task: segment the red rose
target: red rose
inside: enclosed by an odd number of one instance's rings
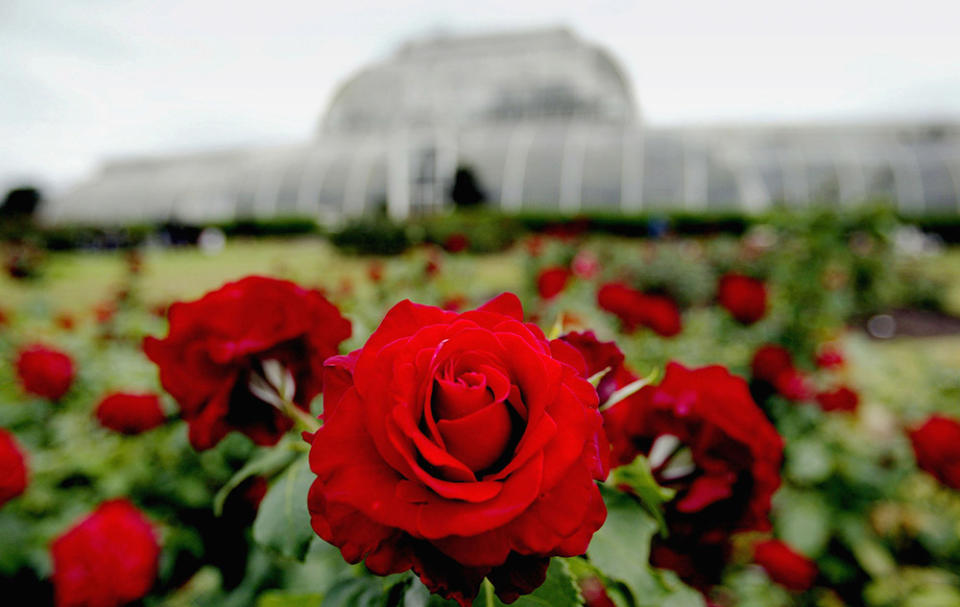
[[[155,394],[114,393],[105,397],[97,406],[95,414],[101,425],[117,432],[133,435],[138,434],[162,425],[165,420],[165,415],[161,406],[159,397]]]
[[[828,369],[842,366],[846,363],[842,352],[837,346],[828,344],[818,349],[815,361],[817,366],[821,368]]]
[[[619,318],[626,332],[631,333],[640,325],[646,326],[662,336],[670,337],[680,333],[682,326],[680,314],[675,302],[667,296],[646,294],[618,283],[611,283],[602,286],[597,295],[598,307],[612,313]]]
[[[786,349],[781,346],[772,344],[766,344],[757,349],[751,361],[751,370],[753,378],[772,384],[776,382],[778,376],[784,371],[793,369],[793,363],[791,355]]]
[[[606,451],[595,389],[584,379],[584,359],[564,341],[548,341],[537,326],[525,323],[518,298],[505,293],[476,310],[459,314],[404,301],[393,307],[362,349],[327,361],[324,424],[313,436],[309,462],[317,477],[307,499],[314,529],[323,539],[339,547],[345,559],[353,564],[364,559],[369,570],[382,575],[413,569],[430,590],[469,606],[484,577],[489,577],[501,599],[509,602],[542,584],[550,556],[581,555],[605,518],[605,508],[594,480],[606,477]]]
[[[624,364],[624,355],[614,342],[600,342],[592,331],[582,332],[572,332],[564,335],[560,338],[578,350],[585,360],[586,366],[585,377],[589,378],[605,369],[609,369],[601,379],[597,387],[599,402],[602,407],[614,392],[638,379]]]
[[[596,254],[588,250],[582,250],[576,254],[571,263],[571,270],[577,276],[586,280],[592,279],[600,271],[600,264]]]
[[[728,273],[721,277],[718,286],[717,298],[720,304],[730,312],[734,319],[743,324],[748,325],[755,323],[765,315],[767,303],[767,295],[765,286],[762,281],[736,273]]]
[[[38,344],[34,344],[21,350],[16,365],[19,379],[26,392],[52,400],[59,400],[71,386],[75,373],[72,359],[66,354],[57,350]]]
[[[813,561],[791,549],[788,545],[778,540],[772,539],[758,543],[754,549],[754,559],[767,573],[772,580],[790,590],[800,592],[807,590],[813,585],[818,573],[817,565]]]
[[[859,395],[853,390],[846,386],[841,386],[832,391],[826,392],[822,392],[816,395],[816,400],[824,411],[855,411],[859,403]]]
[[[23,493],[27,486],[28,472],[24,453],[11,433],[0,427],[0,506]]]
[[[51,548],[53,567],[53,582],[57,607],[118,607],[142,598],[149,592],[157,575],[159,548],[154,530],[137,508],[124,498],[102,503],[94,512],[54,541]]]
[[[467,249],[469,245],[469,240],[467,236],[461,233],[454,233],[445,240],[443,244],[443,248],[450,253],[458,253]]]
[[[779,373],[773,384],[779,394],[785,398],[792,401],[800,401],[809,399],[813,396],[812,389],[809,384],[806,377],[799,371],[794,368],[789,368]]]
[[[746,382],[719,366],[690,369],[671,362],[660,385],[643,387],[636,395],[604,411],[605,426],[612,446],[614,466],[629,463],[639,454],[646,455],[658,483],[678,491],[675,499],[668,504],[665,514],[671,534],[654,548],[653,560],[656,565],[670,568],[692,583],[702,586],[713,582],[720,572],[731,532],[768,529],[771,498],[780,483],[779,470],[782,453],[782,439],[751,398]]]
[[[680,333],[682,328],[680,313],[675,302],[669,297],[662,295],[644,295],[644,325],[663,337],[671,337]]]
[[[945,485],[954,489],[960,490],[960,422],[940,415],[933,415],[922,426],[909,430],[909,437],[912,443],[918,467],[932,475]]]
[[[537,288],[539,295],[542,299],[551,299],[563,291],[571,275],[570,271],[563,267],[556,266],[543,269],[537,277]]]
[[[643,294],[620,283],[610,283],[602,286],[597,292],[597,303],[600,308],[617,316],[623,326],[624,331],[630,333],[643,324],[645,319],[643,301]]]
[[[231,430],[239,430],[261,445],[273,445],[293,424],[283,413],[261,387],[286,382],[284,375],[293,380],[292,403],[305,411],[323,386],[323,360],[337,353],[339,344],[351,334],[351,324],[319,292],[302,288],[289,281],[253,276],[228,284],[194,302],[172,304],[169,311],[169,334],[165,339],[146,338],[143,351],[159,367],[161,384],[180,404],[182,417],[188,422],[190,442],[198,451],[212,447]]]

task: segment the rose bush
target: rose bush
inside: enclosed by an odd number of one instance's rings
[[[509,602],[537,588],[543,581],[550,557],[581,555],[606,514],[595,480],[606,478],[608,449],[603,435],[596,391],[584,378],[584,360],[575,349],[560,340],[548,341],[537,326],[524,323],[519,299],[507,293],[474,310],[460,314],[403,301],[392,308],[361,350],[328,360],[323,425],[311,438],[310,465],[316,478],[307,497],[312,526],[320,537],[339,547],[347,562],[364,561],[370,570],[381,575],[412,569],[430,590],[469,606],[486,576],[502,600]]]
[[[120,607],[145,596],[149,591],[157,575],[159,548],[155,531],[147,520],[133,504],[123,498],[104,502],[92,513],[52,542],[53,580],[57,607]]]
[[[21,349],[16,364],[17,373],[21,384],[24,390],[29,393],[56,401],[63,397],[69,389],[74,379],[75,371],[73,361],[69,355],[56,349],[40,344],[34,344]]]
[[[300,287],[289,281],[253,276],[229,283],[193,302],[172,304],[169,310],[169,334],[163,339],[148,337],[144,342],[144,352],[158,366],[162,385],[179,403],[182,417],[188,422],[190,442],[198,450],[211,448],[231,430],[239,430],[260,445],[274,444],[294,423],[261,390],[251,389],[251,384],[263,386],[264,379],[273,390],[285,381],[288,373],[295,390],[290,396],[292,404],[305,412],[323,387],[323,360],[337,353],[340,343],[351,335],[351,325],[321,293]]]

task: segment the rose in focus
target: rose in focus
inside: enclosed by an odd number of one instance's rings
[[[317,477],[310,490],[308,502],[313,528],[323,539],[337,546],[351,564],[363,560],[371,571],[383,575],[412,569],[430,590],[469,606],[487,576],[501,599],[510,602],[542,584],[550,557],[581,555],[605,518],[605,508],[594,480],[605,478],[607,451],[595,390],[585,379],[584,357],[563,341],[548,341],[537,326],[525,323],[518,298],[506,293],[476,310],[459,314],[405,301],[393,307],[361,350],[328,360],[323,425],[313,436],[309,462]]]

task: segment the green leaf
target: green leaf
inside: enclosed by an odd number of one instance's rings
[[[627,585],[635,596],[641,596],[657,586],[648,562],[651,541],[659,527],[657,521],[632,497],[624,493],[605,487],[601,487],[607,510],[607,518],[604,524],[592,539],[587,554],[590,562],[606,575]]]
[[[309,468],[308,458],[304,455],[291,465],[283,476],[269,489],[260,506],[253,528],[253,538],[259,543],[288,557],[302,559],[314,534],[310,524],[310,517],[307,507],[307,494],[314,478]]]
[[[229,479],[225,485],[215,495],[213,505],[215,516],[221,516],[224,502],[230,493],[244,481],[253,476],[268,476],[273,474],[285,467],[296,457],[296,453],[292,448],[289,440],[285,439],[273,447],[262,449],[255,457],[249,461]]]
[[[583,605],[582,596],[565,559],[556,557],[551,560],[544,583],[531,594],[520,596],[511,606],[516,607],[563,607]],[[493,585],[485,579],[478,596],[474,601],[474,607],[505,607],[495,594]]]
[[[662,505],[675,497],[675,491],[658,485],[650,469],[647,459],[642,455],[638,455],[630,464],[618,467],[612,470],[608,484],[617,487],[626,486],[639,498],[649,514],[656,520],[662,534],[666,535],[668,531],[666,523],[663,517]]]

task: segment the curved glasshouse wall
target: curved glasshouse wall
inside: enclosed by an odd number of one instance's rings
[[[449,191],[456,169],[468,167],[491,204],[512,211],[535,209],[565,211],[671,209],[702,210],[759,210],[776,203],[800,206],[824,202],[850,204],[880,198],[894,201],[904,211],[943,213],[960,210],[960,124],[897,124],[654,129],[642,125],[628,78],[609,53],[563,29],[470,37],[436,37],[408,43],[387,59],[349,78],[334,96],[312,140],[291,145],[111,162],[96,176],[53,201],[44,211],[49,222],[124,223],[173,219],[189,222],[219,221],[240,217],[311,215],[328,222],[386,207],[397,218],[449,205]]]

